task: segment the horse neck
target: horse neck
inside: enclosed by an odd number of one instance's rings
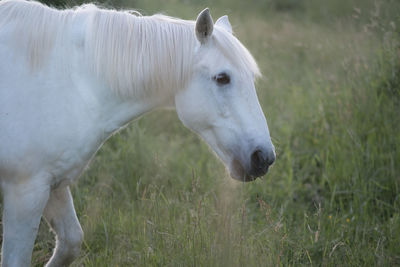
[[[153,110],[158,109],[174,107],[174,94],[170,92],[165,92],[161,95],[152,94],[146,95],[140,95],[128,97],[121,96],[117,94],[110,88],[108,84],[98,80],[90,79],[92,80],[87,88],[90,93],[89,99],[89,105],[93,104],[95,112],[95,121],[93,121],[103,133],[105,137],[110,135],[122,128],[130,122],[147,113]]]
[[[176,92],[184,88],[191,73],[190,67],[195,44],[191,24],[179,22],[165,17],[144,18],[140,19],[133,17],[129,19],[136,19],[135,23],[151,23],[151,28],[141,27],[139,33],[134,41],[130,35],[126,40],[125,36],[117,35],[110,28],[106,35],[98,33],[99,29],[95,25],[100,25],[106,29],[113,26],[105,24],[100,12],[99,17],[94,19],[95,23],[90,24],[94,33],[88,36],[89,44],[86,48],[86,52],[94,62],[92,69],[97,79],[95,88],[97,96],[101,101],[101,117],[103,121],[105,132],[110,134],[139,116],[154,109],[174,106],[174,97]],[[131,47],[135,45],[144,46],[148,49],[133,51],[141,53],[140,55],[130,53],[131,51],[124,50],[127,46]],[[116,43],[107,43],[111,40],[117,40],[123,44],[120,51],[112,51],[109,47]],[[186,38],[186,42],[177,46],[177,38],[183,39],[183,34],[190,34]],[[127,28],[131,29],[139,25],[132,24]],[[175,38],[170,38],[167,34],[175,35]],[[161,45],[153,42],[165,42]],[[122,14],[114,14],[118,17]],[[146,38],[143,42],[140,38]]]

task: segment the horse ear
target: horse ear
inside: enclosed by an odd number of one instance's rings
[[[219,26],[223,28],[230,33],[232,33],[232,27],[230,23],[227,15],[225,15],[221,17],[216,21],[215,25]]]
[[[208,8],[205,8],[198,16],[196,22],[195,30],[196,36],[200,43],[203,44],[207,42],[213,31],[213,21]]]

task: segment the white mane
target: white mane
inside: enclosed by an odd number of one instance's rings
[[[87,37],[88,38],[87,47],[88,52],[93,54],[95,70],[100,75],[105,75],[106,79],[111,82],[113,88],[122,94],[129,92],[141,90],[171,90],[183,88],[190,76],[193,63],[192,58],[196,42],[193,30],[190,22],[174,19],[159,15],[147,17],[136,17],[127,12],[121,12],[106,10],[96,10]]]
[[[26,44],[27,56],[32,69],[37,70],[44,65],[48,56],[56,44],[64,42],[63,33],[74,20],[77,14],[85,12],[88,18],[85,40],[85,45],[87,60],[93,63],[93,69],[98,77],[104,79],[118,94],[127,96],[136,94],[144,91],[173,90],[184,88],[191,75],[192,71],[194,50],[197,44],[194,32],[194,22],[182,20],[161,15],[145,16],[137,16],[128,11],[121,11],[101,9],[92,4],[64,10],[59,10],[48,7],[36,2],[29,2],[18,0],[2,0],[0,4],[0,27],[13,22],[18,30],[16,36],[15,44]],[[260,73],[255,61],[246,48],[231,34],[219,27],[215,27],[213,36],[217,47],[231,62],[245,71],[249,71],[256,75]]]

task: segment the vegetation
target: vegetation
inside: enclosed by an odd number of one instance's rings
[[[264,75],[257,83],[258,92],[277,151],[277,161],[267,176],[252,183],[241,184],[229,178],[220,162],[196,136],[181,125],[174,111],[157,111],[140,119],[110,139],[98,153],[90,167],[73,188],[75,205],[86,236],[81,255],[73,266],[378,266],[400,266],[400,40],[398,34],[400,26],[400,2],[393,0],[357,0],[347,1],[289,0],[213,1],[205,0],[122,1],[104,2],[106,6],[135,8],[145,14],[160,12],[192,20],[204,6],[210,7],[214,18],[228,13],[237,36],[250,50],[258,61]],[[50,257],[54,242],[46,224],[42,222],[34,253],[34,265],[41,266]]]

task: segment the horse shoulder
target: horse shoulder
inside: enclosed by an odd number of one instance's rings
[[[50,59],[48,67],[32,74],[23,58],[15,59],[6,47],[0,47],[0,168],[0,178],[14,176],[9,179],[16,179],[34,174],[41,170],[46,169],[60,179],[72,179],[79,174],[106,137],[104,135],[102,130],[96,123],[100,116],[101,105],[90,83],[83,79],[76,69],[66,72],[61,71],[51,63],[57,59]],[[17,175],[22,171],[20,166],[24,166],[24,175]],[[2,175],[2,173],[12,174],[16,175]]]

